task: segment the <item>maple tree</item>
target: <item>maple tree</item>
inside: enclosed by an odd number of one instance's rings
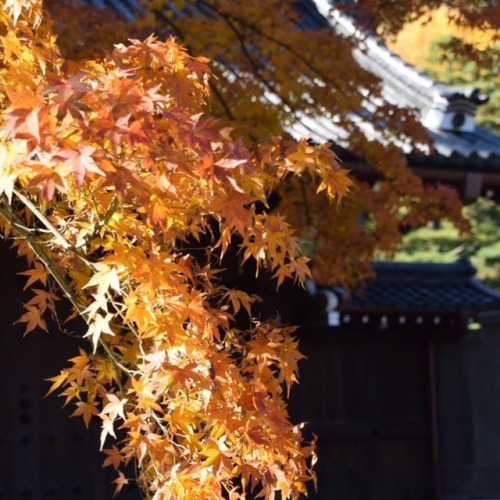
[[[292,327],[284,327],[276,320],[255,320],[251,309],[260,299],[242,289],[226,286],[221,278],[225,256],[235,248],[242,263],[252,261],[257,271],[269,273],[278,285],[287,279],[302,281],[311,273],[300,244],[312,240],[316,276],[351,285],[364,276],[375,248],[393,249],[403,228],[446,213],[460,223],[459,203],[444,187],[427,188],[409,172],[397,147],[367,140],[350,117],[360,115],[364,96],[338,69],[350,64],[352,81],[363,81],[367,92],[379,93],[378,82],[352,63],[352,43],[340,54],[332,54],[329,44],[336,36],[331,29],[305,31],[287,2],[263,19],[264,2],[196,2],[205,9],[175,19],[153,2],[137,31],[149,31],[155,22],[175,21],[176,33],[195,55],[204,51],[217,63],[191,55],[171,37],[135,39],[97,55],[99,46],[72,42],[82,32],[64,33],[64,17],[55,23],[45,16],[40,0],[2,0],[0,66],[0,181],[2,229],[29,263],[26,286],[33,293],[20,320],[27,332],[46,328],[45,314],[57,315],[56,305],[61,295],[71,302],[74,314],[84,319],[91,348],[81,350],[52,381],[49,393],[57,390],[86,424],[99,419],[105,464],[116,469],[118,491],[128,480],[123,471],[127,464],[136,463],[140,487],[151,498],[244,498],[247,491],[272,499],[278,489],[284,497],[297,498],[313,475],[314,443],[303,443],[300,424],[290,423],[284,399],[297,377],[298,350]],[[282,135],[285,126],[328,109],[349,136],[352,146],[384,175],[375,190],[368,184],[354,183],[329,147]],[[425,141],[413,116],[385,106],[385,127],[398,137]],[[237,60],[225,59],[218,40],[237,48]],[[275,211],[268,201],[273,192],[281,199]],[[114,34],[121,36],[129,29],[119,20]],[[66,49],[63,55],[52,30],[56,28]],[[193,5],[188,2],[172,2],[173,7]],[[270,103],[261,98],[272,92]],[[343,197],[352,188],[354,196]],[[53,16],[57,6],[49,4]]]
[[[309,272],[290,225],[278,214],[264,210],[269,193],[287,176],[315,176],[328,196],[341,198],[346,189],[345,173],[328,147],[311,147],[304,141],[270,139],[251,151],[232,137],[229,129],[203,113],[210,72],[205,59],[191,57],[172,38],[162,42],[153,37],[118,46],[105,57],[76,64],[62,58],[39,2],[28,0],[6,0],[1,13],[1,194],[2,228],[29,262],[26,286],[34,292],[18,322],[26,324],[26,334],[38,327],[47,330],[44,313],[56,314],[58,294],[69,299],[75,312],[86,321],[91,348],[81,352],[53,379],[49,393],[59,389],[67,404],[75,402],[74,416],[81,416],[87,426],[94,417],[102,421],[101,447],[106,455],[105,463],[119,470],[118,489],[128,480],[120,469],[134,460],[139,469],[138,480],[143,490],[154,498],[220,498],[224,489],[231,498],[238,498],[248,488],[272,499],[275,490],[296,498],[312,475],[313,444],[302,443],[301,426],[290,423],[283,395],[296,380],[297,363],[300,358],[292,328],[250,318],[251,306],[258,298],[240,290],[225,287],[218,277],[223,258],[237,235],[242,261],[252,259],[258,268],[272,272],[278,284],[287,278],[302,280]],[[206,235],[214,235],[205,253],[194,257],[188,245]],[[247,329],[237,329],[234,318],[242,310],[248,313]],[[124,438],[110,446],[119,428]]]
[[[130,36],[142,38],[153,31],[164,37],[173,35],[187,47],[190,54],[204,56],[215,62],[211,66],[214,76],[210,82],[212,93],[208,111],[229,126],[247,145],[292,131],[295,135],[313,132],[316,141],[330,141],[332,127],[340,130],[336,141],[370,167],[370,179],[377,178],[377,189],[373,190],[373,180],[367,183],[351,178],[355,194],[344,201],[341,214],[330,207],[327,197],[316,195],[316,186],[308,180],[289,179],[279,187],[279,210],[292,220],[303,245],[314,257],[312,272],[315,280],[324,284],[336,283],[349,287],[357,286],[370,272],[370,264],[376,251],[393,253],[401,236],[401,230],[420,225],[430,219],[447,215],[463,229],[468,225],[460,216],[460,204],[454,192],[441,185],[425,186],[409,170],[400,146],[411,144],[417,151],[433,149],[415,113],[388,104],[381,96],[381,86],[377,78],[359,66],[352,51],[363,40],[346,37],[332,28],[316,10],[314,4],[326,3],[307,0],[272,3],[262,0],[251,2],[220,0],[144,0],[134,22],[126,22],[115,13],[81,6],[81,15],[74,17],[71,0],[46,0],[47,7],[57,21],[55,27],[67,58],[82,59],[99,54]],[[359,1],[343,7],[365,27],[370,18],[369,27],[387,36],[424,11],[432,10],[439,2],[400,2],[396,5],[384,2]],[[480,16],[473,15],[479,2],[465,2],[449,13],[459,20],[480,26],[498,27],[500,20],[495,9],[485,8]],[[334,123],[323,130],[321,123]]]

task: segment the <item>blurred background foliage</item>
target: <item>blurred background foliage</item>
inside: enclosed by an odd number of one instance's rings
[[[409,63],[444,84],[478,88],[489,97],[489,103],[478,108],[476,123],[495,132],[500,134],[500,44],[494,41],[499,34],[493,31],[465,28],[450,21],[450,7],[443,6],[438,10],[433,12],[432,19],[425,16],[409,24],[395,37],[386,41],[389,48]]]
[[[396,261],[415,262],[435,262],[450,263],[462,258],[469,258],[478,271],[477,277],[485,284],[500,291],[500,206],[493,201],[485,198],[480,198],[464,208],[464,212],[471,223],[472,228],[469,234],[461,234],[448,220],[441,220],[422,228],[412,231],[405,236],[394,257]]]
[[[389,48],[422,71],[445,84],[478,88],[489,97],[489,103],[478,108],[476,123],[495,132],[500,134],[500,45],[494,42],[494,32],[466,29],[449,22],[449,8],[443,6],[431,19],[423,18],[408,25],[395,39],[386,41]],[[481,198],[464,208],[464,213],[470,221],[473,230],[468,234],[461,234],[448,220],[440,220],[407,234],[396,253],[391,259],[409,262],[453,262],[461,258],[469,258],[478,271],[477,277],[485,284],[500,291],[500,205],[486,198]],[[482,51],[468,59],[463,49],[473,45],[479,45]],[[487,62],[482,67],[478,62]]]
[[[484,94],[489,95],[489,101],[477,109],[476,123],[495,132],[500,134],[500,44],[491,45],[488,50],[479,55],[487,59],[487,66],[481,66],[477,60],[468,59],[464,52],[459,52],[461,46],[467,49],[468,45],[465,39],[451,34],[447,34],[431,41],[423,61],[422,69],[432,77],[446,84],[477,88]]]

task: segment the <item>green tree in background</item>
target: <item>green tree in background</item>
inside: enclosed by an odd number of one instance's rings
[[[472,47],[467,44],[463,38],[452,35],[446,35],[432,41],[427,51],[422,69],[434,78],[446,84],[477,88],[483,93],[489,96],[489,102],[478,108],[476,118],[478,124],[500,134],[500,74],[497,70],[500,66],[500,44],[491,45],[486,51],[472,54]]]
[[[464,208],[464,214],[471,223],[472,228],[470,234],[462,234],[449,220],[442,220],[411,232],[404,237],[394,257],[396,261],[423,262],[453,262],[461,258],[469,258],[478,271],[477,277],[491,287],[500,291],[500,206],[492,200],[481,198]],[[464,39],[450,34],[438,38],[430,43],[421,69],[437,80],[445,84],[477,88],[490,97],[488,103],[478,108],[476,118],[477,124],[500,134],[500,77],[497,70],[500,65],[500,45],[496,44],[490,45],[487,50],[473,55]],[[468,52],[472,57],[467,57]]]
[[[418,229],[406,235],[395,256],[395,260],[411,262],[453,262],[461,258],[469,258],[478,271],[477,277],[490,287],[500,290],[500,206],[493,201],[485,198],[480,198],[464,209],[464,213],[471,223],[472,228],[470,233],[464,235],[457,230],[449,220],[443,220],[433,225]]]

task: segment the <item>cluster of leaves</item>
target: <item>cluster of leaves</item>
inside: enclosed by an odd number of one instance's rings
[[[93,347],[82,351],[51,381],[88,425],[94,417],[102,424],[101,445],[107,456],[105,463],[119,470],[118,489],[127,481],[122,471],[127,464],[137,463],[139,484],[152,498],[242,498],[248,490],[272,499],[276,490],[296,499],[313,475],[314,445],[302,441],[301,426],[289,422],[284,397],[296,379],[297,362],[300,358],[292,328],[253,319],[252,308],[259,298],[225,285],[220,278],[225,256],[236,246],[242,262],[252,261],[258,271],[269,273],[279,284],[290,278],[300,282],[309,273],[307,258],[300,254],[300,240],[314,252],[316,279],[352,285],[365,276],[375,248],[393,251],[403,229],[446,214],[461,223],[458,198],[443,187],[426,188],[409,170],[393,139],[426,141],[413,115],[379,103],[380,85],[353,61],[353,44],[328,27],[308,30],[292,2],[277,3],[220,0],[148,2],[139,25],[127,25],[106,15],[106,21],[76,23],[68,3],[48,4],[53,14],[61,16],[54,25],[43,15],[40,0],[2,0],[0,19],[0,212],[4,234],[13,236],[20,254],[28,257],[27,287],[34,292],[21,319],[28,331],[47,328],[44,313],[56,314],[57,295],[64,295],[87,326],[84,334]],[[379,178],[376,186],[359,182],[340,210],[331,209],[330,199],[340,200],[353,183],[329,147],[291,139],[267,139],[306,118],[324,116],[344,130],[353,152],[370,163],[370,179]],[[203,52],[214,60],[212,80],[207,58],[193,58],[171,38],[137,40],[111,48],[131,26],[138,32],[169,29],[196,54]],[[56,29],[75,63],[62,55],[51,28]],[[267,206],[271,193],[279,193],[278,213]],[[110,53],[86,57],[106,43]],[[371,119],[371,141],[360,129]],[[81,28],[101,43],[89,44]],[[297,222],[298,232],[294,233],[287,220]],[[227,126],[238,126],[236,140]],[[366,118],[367,98],[373,112]],[[110,447],[108,443],[115,435],[121,438]],[[245,327],[235,320],[246,315]],[[99,37],[89,28],[97,25]]]
[[[324,284],[336,282],[348,287],[356,285],[370,273],[370,262],[376,249],[393,252],[401,236],[401,230],[425,222],[435,216],[448,216],[462,226],[459,201],[451,189],[424,187],[420,180],[410,173],[400,148],[388,144],[410,144],[429,147],[425,132],[412,113],[389,105],[380,96],[380,85],[376,78],[360,67],[352,56],[358,40],[344,37],[333,29],[317,11],[313,1],[307,0],[270,3],[264,0],[250,2],[239,0],[149,0],[142,2],[143,11],[135,23],[126,25],[129,33],[139,36],[152,31],[163,37],[173,35],[184,43],[192,55],[202,54],[213,60],[214,79],[210,81],[213,97],[208,111],[219,118],[249,145],[273,135],[281,136],[295,127],[307,132],[309,126],[318,140],[319,128],[311,124],[324,121],[335,125],[345,139],[343,146],[369,166],[368,183],[356,181],[355,195],[343,204],[341,214],[331,208],[326,197],[316,196],[317,187],[307,178],[290,180],[281,192],[280,212],[293,221],[302,242],[313,242],[307,248],[314,248],[313,277]],[[75,26],[73,9],[63,3],[48,1],[49,10],[58,18],[55,28],[64,42],[65,54],[78,58],[98,50],[95,40],[101,40],[103,49],[123,40],[123,23],[117,25],[111,16],[107,27]],[[391,18],[405,20],[404,11],[413,9],[413,3],[395,9],[392,4],[384,7]],[[373,2],[355,2],[360,13]],[[405,218],[401,219],[401,205],[405,206]],[[370,225],[358,224],[365,219],[372,221]],[[373,178],[377,179],[377,190],[373,189]],[[325,135],[322,139],[329,141],[332,137]]]
[[[477,277],[493,288],[500,290],[500,235],[498,231],[500,220],[500,207],[494,201],[484,198],[479,198],[478,200],[464,208],[464,214],[471,224],[471,232],[466,235],[462,234],[447,220],[443,220],[412,232],[405,236],[395,255],[396,259],[401,261],[422,262],[453,262],[460,258],[469,258],[477,270]]]
[[[456,0],[452,1],[434,0],[405,0],[398,2],[387,2],[383,0],[361,0],[356,2],[345,2],[344,10],[359,18],[363,25],[385,37],[398,34],[407,24],[419,19],[425,18],[430,19],[437,10],[443,7],[447,8],[449,22],[457,26],[471,28],[479,30],[497,30],[500,26],[500,14],[496,0]]]
[[[21,320],[27,331],[47,327],[42,315],[54,313],[58,294],[65,296],[88,326],[84,334],[91,342],[90,351],[82,350],[52,381],[50,392],[58,390],[87,424],[95,417],[102,422],[101,447],[107,456],[105,464],[119,470],[118,489],[128,480],[121,471],[129,463],[137,464],[139,486],[153,498],[243,498],[247,489],[271,499],[277,489],[286,497],[296,498],[313,476],[314,444],[303,443],[300,425],[290,423],[284,399],[295,379],[300,355],[291,327],[251,319],[251,308],[257,297],[224,286],[219,277],[224,255],[237,240],[243,261],[254,260],[256,268],[272,273],[279,285],[286,278],[302,281],[308,273],[307,258],[300,255],[297,238],[281,215],[264,210],[269,194],[288,178],[309,176],[328,197],[341,199],[350,184],[329,147],[312,147],[303,141],[271,139],[250,151],[225,128],[202,112],[209,92],[210,71],[204,58],[192,58],[172,38],[162,42],[153,37],[118,46],[105,57],[75,64],[62,58],[39,0],[3,0],[0,15],[0,180],[2,228],[28,260],[27,286],[34,293]],[[210,245],[195,256],[189,246],[203,237]],[[248,328],[236,329],[235,316],[245,311]],[[120,428],[120,441],[108,446]]]

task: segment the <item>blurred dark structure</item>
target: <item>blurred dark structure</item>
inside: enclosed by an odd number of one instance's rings
[[[474,270],[467,260],[452,264],[421,264],[375,263],[376,277],[368,282],[363,290],[348,295],[337,289],[338,305],[320,315],[314,314],[304,321],[299,333],[301,350],[309,359],[301,364],[300,383],[291,396],[290,412],[297,420],[308,422],[307,431],[318,435],[318,492],[310,491],[311,499],[368,500],[467,500],[500,497],[500,400],[498,396],[500,385],[500,295],[482,286],[474,277]],[[322,294],[334,290],[316,290],[309,300],[318,302]]]
[[[6,242],[2,241],[0,247],[0,258],[3,268],[0,278],[0,397],[2,404],[0,414],[0,500],[40,500],[45,499],[74,500],[108,500],[113,497],[115,472],[101,467],[105,456],[99,452],[99,425],[96,420],[87,431],[80,417],[68,418],[75,409],[72,404],[62,410],[64,399],[53,394],[44,398],[51,384],[44,379],[57,375],[67,364],[67,359],[79,355],[78,346],[83,344],[77,333],[67,326],[68,334],[61,334],[57,324],[49,324],[49,335],[38,330],[23,338],[24,327],[13,323],[23,314],[22,303],[30,299],[30,295],[24,292],[25,277],[15,274],[26,269],[25,263],[10,251]],[[125,500],[140,499],[136,489],[125,487],[121,496]]]

